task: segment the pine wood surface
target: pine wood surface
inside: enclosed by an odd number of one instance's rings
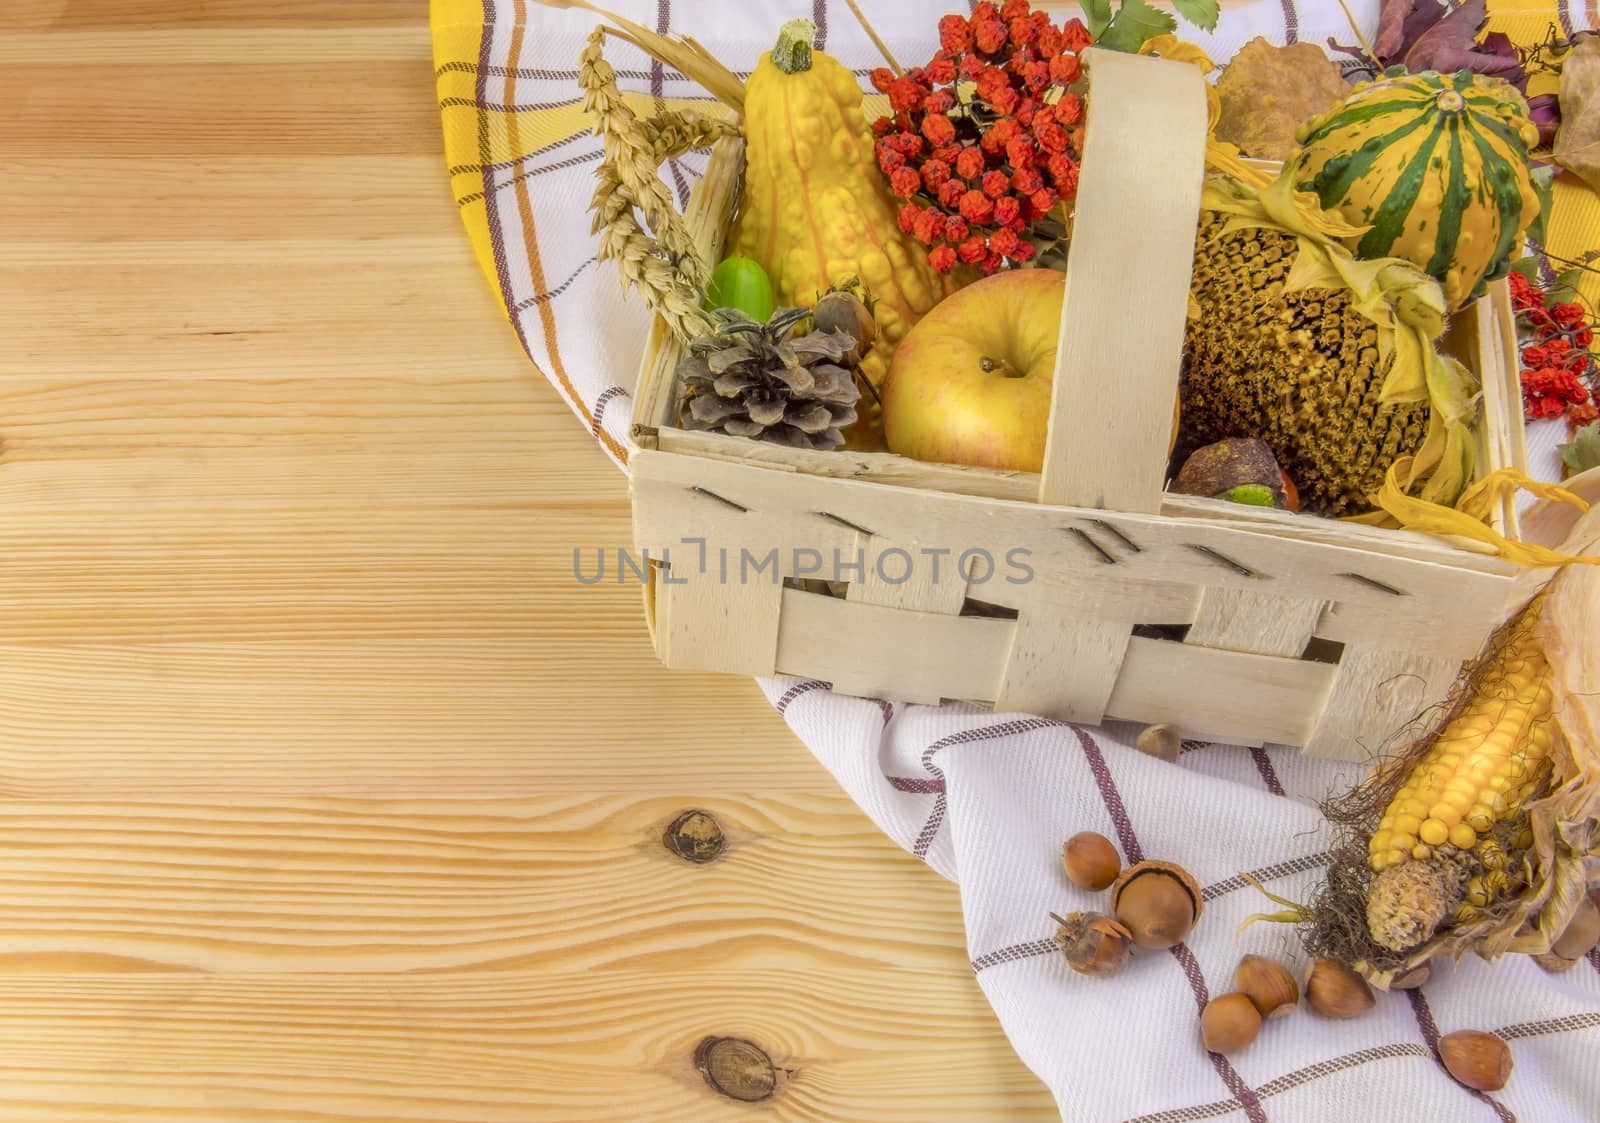
[[[1055,1119],[1050,1097],[1012,1055],[970,972],[956,890],[880,836],[745,680],[660,670],[649,648],[637,588],[576,586],[569,551],[630,541],[625,483],[515,347],[471,258],[444,176],[423,0],[35,0],[0,12],[0,687],[0,1120],[538,1123],[548,1120],[986,1121]],[[770,1053],[779,1088],[764,1104],[717,1096],[693,1068],[694,1048],[706,1036],[743,1036]],[[721,859],[696,866],[665,849],[662,830],[686,807],[711,811],[728,835]]]

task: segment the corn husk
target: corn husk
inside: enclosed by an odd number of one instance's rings
[[[1593,643],[1595,621],[1600,621],[1600,570],[1591,565],[1568,565],[1558,569],[1527,570],[1519,577],[1505,627],[1459,685],[1454,699],[1430,726],[1429,733],[1383,764],[1349,798],[1330,802],[1328,813],[1344,830],[1345,840],[1330,867],[1328,883],[1310,911],[1306,942],[1311,951],[1344,959],[1381,988],[1433,957],[1461,958],[1470,953],[1491,960],[1508,953],[1543,954],[1566,928],[1600,866],[1600,657]],[[1365,931],[1365,841],[1401,780],[1480,685],[1492,676],[1507,629],[1531,626],[1543,646],[1551,669],[1554,732],[1551,781],[1542,794],[1526,806],[1534,843],[1523,855],[1527,887],[1483,910],[1470,923],[1449,923],[1430,939],[1398,956],[1375,945]],[[1600,509],[1597,505],[1572,524],[1558,550],[1567,555],[1600,555]]]

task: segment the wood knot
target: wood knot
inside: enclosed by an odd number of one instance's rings
[[[667,827],[663,835],[663,843],[669,851],[690,862],[707,863],[721,856],[726,847],[726,837],[719,823],[709,812],[691,808],[679,814]]]
[[[764,1050],[747,1040],[709,1036],[701,1041],[695,1050],[694,1063],[708,1085],[719,1094],[743,1102],[757,1102],[770,1098],[777,1089],[780,1074]]]

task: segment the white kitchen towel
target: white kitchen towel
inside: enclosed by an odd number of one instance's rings
[[[1230,1059],[1204,1052],[1196,1018],[1208,996],[1227,990],[1240,955],[1261,952],[1305,966],[1288,929],[1263,924],[1235,934],[1243,918],[1268,906],[1239,874],[1249,872],[1278,894],[1304,900],[1316,883],[1330,840],[1314,800],[1351,782],[1354,768],[1304,759],[1292,750],[1187,745],[1177,765],[1138,755],[1125,728],[1094,729],[953,705],[925,707],[833,695],[822,682],[778,680],[761,684],[782,716],[882,830],[960,887],[972,968],[1018,1053],[1052,1090],[1066,1121],[1168,1123],[1214,1119],[1310,1123],[1514,1120],[1561,1123],[1600,1121],[1600,955],[1557,977],[1522,959],[1491,966],[1472,961],[1442,970],[1418,993],[1384,996],[1370,1017],[1328,1023],[1303,1010],[1269,1026],[1250,1050]],[[632,380],[650,321],[637,299],[621,300],[615,270],[598,262],[586,212],[599,150],[577,108],[576,59],[596,19],[580,11],[554,11],[523,0],[433,0],[437,77],[453,186],[473,244],[527,354],[613,459],[625,463]],[[1067,882],[1059,862],[1062,841],[1087,828],[1116,840],[1126,859],[1161,858],[1184,864],[1204,886],[1207,912],[1191,939],[1168,952],[1142,953],[1114,980],[1075,976],[1053,948],[1048,914],[1105,905]],[[881,60],[842,2],[614,0],[610,8],[649,26],[692,33],[735,69],[748,72],[784,20],[803,13],[819,24],[818,43],[863,77]],[[1215,34],[1179,29],[1222,61],[1251,37],[1354,45],[1340,0],[1227,0]],[[1489,1097],[1468,1092],[1445,1075],[1432,1052],[1439,1035],[1460,1028],[1491,1029],[1512,1042],[1518,1069],[1508,1089]],[[862,7],[903,62],[931,56],[937,18],[963,0],[862,0]],[[662,99],[707,99],[690,81],[613,39],[606,48],[624,88]],[[1512,6],[1570,29],[1593,23],[1592,1],[1518,0]],[[702,152],[669,166],[681,203],[705,165]],[[1348,0],[1370,36],[1379,0]]]

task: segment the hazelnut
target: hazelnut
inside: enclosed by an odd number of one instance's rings
[[[1154,861],[1143,861],[1123,871],[1112,886],[1112,905],[1117,919],[1132,933],[1134,941],[1139,947],[1158,950],[1174,946],[1192,930],[1203,909],[1200,887],[1186,871],[1176,865]]]
[[[1170,724],[1162,723],[1148,726],[1136,737],[1136,747],[1140,752],[1168,762],[1176,762],[1180,756],[1182,739],[1176,726]]]
[[[1490,1092],[1502,1089],[1509,1080],[1514,1063],[1510,1047],[1494,1034],[1473,1030],[1461,1030],[1446,1035],[1440,1039],[1438,1047],[1440,1058],[1449,1074],[1461,1084],[1481,1092]]]
[[[1208,1002],[1200,1016],[1201,1036],[1206,1049],[1215,1053],[1230,1054],[1242,1051],[1254,1041],[1262,1026],[1262,1019],[1253,1000],[1247,994],[1236,992],[1220,996]]]
[[[1305,989],[1308,1004],[1320,1015],[1337,1020],[1357,1017],[1371,1010],[1376,1004],[1375,996],[1368,982],[1346,965],[1336,960],[1324,957],[1316,960],[1308,973]]]
[[[1417,989],[1427,982],[1431,976],[1431,959],[1396,974],[1389,984],[1389,990],[1406,990]]]
[[[1107,915],[1095,912],[1075,912],[1064,918],[1051,914],[1059,926],[1055,937],[1069,965],[1077,972],[1098,977],[1114,975],[1124,967],[1130,955],[1131,936],[1127,929]]]
[[[1116,847],[1103,835],[1093,832],[1079,832],[1066,841],[1063,850],[1063,863],[1069,879],[1078,887],[1094,891],[1104,890],[1114,882],[1121,869],[1121,859]]]
[[[1600,942],[1600,910],[1591,898],[1580,899],[1580,904],[1563,932],[1551,945],[1550,951],[1563,958],[1576,960],[1582,958]]]
[[[1235,973],[1235,987],[1248,996],[1264,1020],[1288,1015],[1299,1002],[1299,986],[1286,966],[1276,960],[1256,955],[1247,955],[1241,961]]]

